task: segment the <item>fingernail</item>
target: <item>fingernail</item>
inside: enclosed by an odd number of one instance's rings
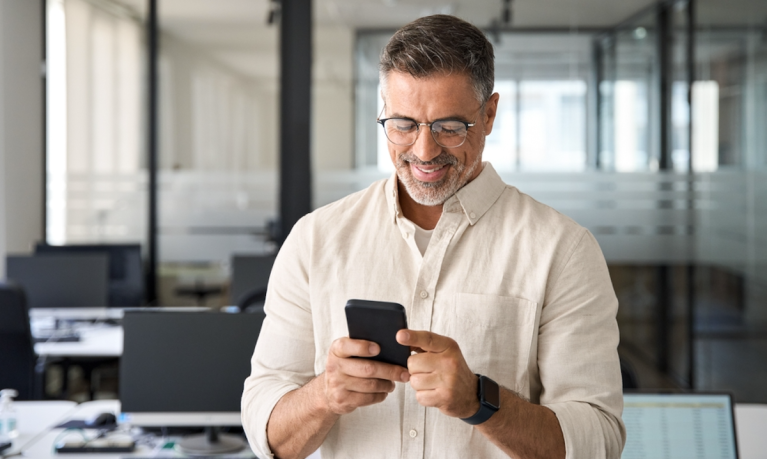
[[[410,376],[409,372],[405,371],[403,371],[401,375],[401,378],[402,382],[408,382],[410,378]]]
[[[401,339],[404,340],[409,340],[410,336],[408,332],[406,331],[402,331]]]
[[[378,346],[375,344],[371,343],[369,346],[369,351],[371,355],[377,355],[378,353]]]

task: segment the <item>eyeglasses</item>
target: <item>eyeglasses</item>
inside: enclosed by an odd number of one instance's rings
[[[401,146],[409,146],[414,144],[419,136],[420,126],[428,126],[434,140],[439,145],[446,148],[453,148],[461,146],[466,140],[468,128],[475,126],[479,113],[474,123],[469,123],[459,120],[454,119],[440,120],[429,123],[419,123],[409,118],[389,118],[381,119],[380,114],[377,123],[383,126],[386,137],[391,143]],[[484,107],[484,103],[480,108],[480,110]]]

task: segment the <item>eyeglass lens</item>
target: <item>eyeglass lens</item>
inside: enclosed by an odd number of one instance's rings
[[[453,147],[461,145],[464,141],[467,134],[467,128],[465,124],[459,121],[449,120],[437,121],[431,124],[431,132],[434,139],[439,145],[446,147]],[[411,145],[415,143],[418,133],[418,125],[411,119],[387,119],[384,124],[384,128],[388,139],[393,143],[399,145]]]

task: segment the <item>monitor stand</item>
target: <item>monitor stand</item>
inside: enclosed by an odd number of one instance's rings
[[[190,436],[182,439],[177,445],[182,452],[191,455],[202,455],[231,453],[239,451],[246,447],[245,441],[240,436],[221,434],[219,432],[219,427],[215,427],[207,426],[204,434]]]

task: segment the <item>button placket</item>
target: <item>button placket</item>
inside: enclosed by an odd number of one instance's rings
[[[412,309],[408,318],[409,325],[411,329],[431,330],[431,323],[436,292],[436,287],[443,260],[451,240],[455,234],[459,232],[463,225],[467,225],[462,214],[457,212],[442,216],[447,220],[438,225],[440,231],[435,231],[429,250],[421,265],[412,298]],[[403,442],[403,452],[402,457],[411,458],[422,458],[424,454],[424,441],[426,429],[426,408],[419,405],[415,396],[415,391],[408,387],[406,393],[402,430],[403,437],[411,440]],[[435,251],[430,247],[433,243]]]

